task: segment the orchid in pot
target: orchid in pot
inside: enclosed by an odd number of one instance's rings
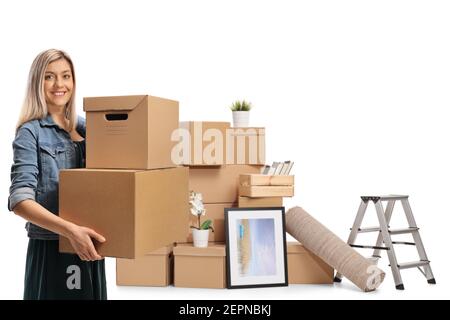
[[[206,220],[201,224],[201,216],[205,216],[206,210],[203,203],[202,194],[191,191],[190,193],[190,197],[189,201],[191,214],[197,217],[197,226],[191,226],[193,229],[193,239],[195,247],[208,247],[209,230],[211,229],[212,232],[215,232],[212,226],[212,222],[210,219]]]

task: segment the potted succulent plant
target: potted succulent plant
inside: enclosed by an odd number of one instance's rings
[[[236,127],[248,127],[249,121],[249,112],[252,108],[252,104],[251,103],[244,100],[236,100],[230,107],[231,111],[232,109],[233,121],[233,126]]]
[[[197,226],[190,226],[193,230],[193,235],[194,247],[208,247],[209,230],[214,231],[212,226],[212,222],[210,219],[206,220],[201,224],[201,216],[205,215],[206,211],[203,203],[202,194],[191,191],[190,193],[190,197],[189,201],[190,205],[190,213],[197,217]]]

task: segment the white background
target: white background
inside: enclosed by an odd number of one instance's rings
[[[0,299],[22,299],[27,239],[23,220],[6,211],[14,129],[24,94],[28,71],[34,57],[42,50],[54,47],[67,50],[75,62],[78,84],[77,106],[82,113],[82,96],[149,94],[180,100],[180,120],[232,120],[228,105],[234,100],[245,98],[254,103],[250,124],[266,127],[268,163],[275,160],[293,160],[296,177],[296,196],[286,202],[286,207],[300,205],[345,240],[358,208],[360,194],[408,193],[438,285],[432,287],[416,269],[409,269],[402,273],[406,291],[396,292],[385,254],[379,264],[387,273],[387,278],[375,293],[364,294],[346,279],[340,286],[295,286],[246,290],[220,290],[169,288],[128,288],[115,286],[115,261],[107,258],[108,297],[113,299],[409,299],[449,298],[449,208],[448,204],[450,163],[448,118],[450,101],[450,4],[446,1],[361,1],[243,1],[61,1],[17,1],[0,3],[1,49],[0,53],[1,143],[0,197],[2,204],[0,219]],[[410,248],[397,249],[399,260],[414,260]],[[393,211],[398,218],[402,211]]]

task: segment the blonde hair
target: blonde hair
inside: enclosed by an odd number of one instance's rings
[[[16,128],[16,130],[25,123],[32,120],[41,119],[45,118],[48,114],[48,110],[44,92],[44,84],[45,72],[49,64],[60,59],[66,60],[70,65],[74,84],[71,97],[65,107],[64,114],[66,119],[69,120],[69,125],[68,130],[71,131],[76,127],[77,118],[75,104],[75,73],[72,61],[69,55],[63,51],[55,49],[50,49],[39,53],[32,63],[29,73],[28,81],[25,98]]]

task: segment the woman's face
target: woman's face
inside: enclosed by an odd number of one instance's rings
[[[72,73],[70,65],[65,59],[59,59],[49,64],[45,72],[44,81],[44,89],[45,97],[48,107],[63,107],[67,104],[70,99],[72,95],[73,86],[74,86]]]

